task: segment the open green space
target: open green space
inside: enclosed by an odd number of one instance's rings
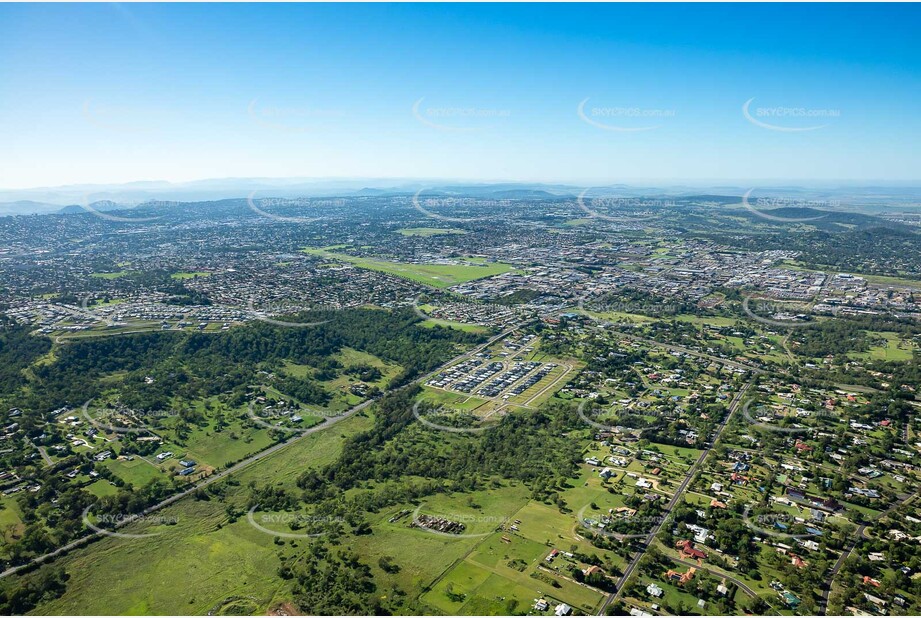
[[[198,272],[179,272],[171,274],[172,279],[180,280],[193,279],[199,277],[207,277],[212,274],[209,272],[204,272],[200,271]]]
[[[430,318],[419,323],[419,326],[425,328],[431,328],[438,326],[452,328],[466,332],[479,333],[487,333],[491,330],[484,326],[473,324],[469,324],[461,322],[432,318]]]
[[[103,279],[115,279],[123,277],[128,275],[130,271],[126,271],[122,271],[103,273],[92,273],[91,277]]]
[[[839,272],[846,272],[857,275],[861,277],[870,283],[895,285],[921,288],[921,280],[895,276],[866,274],[850,271],[838,271],[831,269],[825,269],[825,273],[836,274]],[[799,271],[812,272],[817,272],[811,269],[803,267],[799,262],[792,260],[786,260],[779,266],[782,268]]]
[[[245,515],[228,520],[227,503],[244,510],[248,493],[245,489],[250,482],[294,488],[296,479],[306,468],[323,466],[339,455],[344,437],[369,427],[370,419],[364,415],[356,415],[330,430],[310,435],[256,463],[235,475],[233,483],[219,482],[228,492],[224,499],[199,500],[188,498],[157,512],[157,518],[127,527],[125,532],[155,536],[127,538],[108,537],[73,552],[55,562],[55,567],[64,567],[70,577],[65,595],[38,606],[35,613],[82,615],[90,614],[165,615],[205,614],[235,597],[249,598],[254,602],[248,614],[263,614],[277,602],[291,600],[288,583],[277,576],[278,552],[295,557],[308,543],[296,540],[281,547],[273,543],[273,537],[257,530],[247,523]]]
[[[867,334],[874,340],[879,340],[876,344],[871,346],[866,352],[851,352],[847,355],[852,358],[856,358],[872,360],[894,361],[899,362],[911,360],[914,352],[918,348],[911,341],[903,339],[897,334],[892,332],[876,332],[874,331]]]
[[[398,233],[405,236],[413,236],[428,237],[442,235],[467,234],[465,230],[450,228],[439,228],[420,227],[416,228],[406,228],[397,230]]]
[[[347,262],[359,267],[389,274],[439,288],[445,288],[462,283],[509,272],[514,268],[510,265],[496,262],[479,264],[469,259],[457,264],[416,264],[392,262],[331,252],[325,249],[303,249],[306,253]]]

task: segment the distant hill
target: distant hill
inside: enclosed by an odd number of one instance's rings
[[[0,216],[35,214],[47,214],[59,210],[61,205],[30,200],[17,200],[9,202],[0,202]]]
[[[683,195],[675,199],[685,202],[704,203],[714,203],[718,205],[726,205],[739,204],[742,198],[740,196],[712,195],[707,194],[695,195]]]
[[[92,210],[103,212],[133,209],[135,205],[122,204],[109,200],[100,200],[89,204]],[[56,211],[57,214],[79,214],[89,212],[91,210],[80,204],[75,204],[63,207]]]
[[[694,186],[679,183],[645,184],[603,183],[588,185],[502,181],[484,182],[438,178],[244,178],[205,179],[186,182],[146,181],[116,184],[89,184],[21,189],[0,189],[0,215],[56,212],[69,205],[110,201],[120,204],[140,204],[147,201],[204,202],[228,199],[244,199],[248,196],[289,198],[304,197],[379,197],[412,195],[421,190],[430,195],[466,196],[493,199],[570,199],[587,190],[586,196],[673,200],[680,205],[705,202],[728,207],[741,202],[741,196],[754,185],[702,184]],[[866,186],[837,184],[802,186],[775,183],[758,185],[759,194],[776,194],[795,199],[839,202],[843,211],[873,213],[898,211],[917,212],[921,209],[921,188],[915,183],[894,184],[890,186]],[[64,212],[79,212],[71,208]]]
[[[808,225],[818,229],[833,232],[839,232],[846,228],[857,229],[884,228],[892,230],[913,231],[903,224],[872,215],[853,212],[846,212],[805,207],[782,207],[772,209],[756,208],[758,213],[742,208],[732,211],[734,215],[750,219],[754,223],[767,223],[781,226],[802,225]],[[764,216],[757,214],[761,212]]]

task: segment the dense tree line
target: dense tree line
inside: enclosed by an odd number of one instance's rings
[[[480,480],[493,476],[519,480],[550,494],[555,480],[573,474],[582,456],[578,441],[562,436],[566,431],[585,428],[570,405],[559,403],[534,412],[508,414],[493,428],[480,434],[451,434],[421,427],[405,431],[415,420],[413,404],[418,386],[385,396],[379,403],[372,429],[349,438],[339,459],[321,471],[310,471],[299,479],[299,486],[312,495],[322,493],[327,482],[341,490],[347,490],[367,480],[384,481],[409,476],[449,480],[459,488],[474,489]],[[450,441],[450,447],[445,449],[444,440]]]
[[[51,347],[51,340],[47,337],[30,335],[30,328],[2,318],[0,322],[0,393],[10,393],[21,387],[27,381],[22,371],[38,358],[47,353]]]
[[[257,368],[279,368],[284,361],[317,366],[323,370],[329,357],[345,347],[358,349],[403,366],[405,370],[394,379],[394,385],[404,383],[419,373],[432,369],[452,355],[460,344],[471,344],[482,340],[481,335],[440,327],[425,329],[415,326],[419,319],[411,310],[387,311],[356,309],[293,317],[302,321],[329,321],[311,328],[289,328],[258,322],[217,334],[174,332],[156,332],[75,342],[61,348],[55,363],[33,368],[36,382],[23,403],[32,409],[47,411],[66,405],[77,406],[100,393],[98,378],[114,372],[127,372],[126,386],[120,394],[131,400],[130,404],[141,409],[157,409],[177,394],[188,399],[219,394],[253,383]],[[315,393],[307,400],[319,403],[321,398]],[[148,375],[155,378],[152,382],[145,380]]]

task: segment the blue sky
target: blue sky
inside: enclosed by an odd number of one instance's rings
[[[235,177],[393,177],[544,181],[583,183],[731,179],[918,180],[921,119],[921,7],[914,5],[379,5],[148,5],[144,4],[16,5],[0,5],[0,187]]]

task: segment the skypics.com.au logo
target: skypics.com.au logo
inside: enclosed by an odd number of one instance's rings
[[[841,111],[837,109],[776,106],[751,108],[752,104],[757,97],[752,97],[742,105],[742,113],[745,119],[756,126],[773,131],[786,132],[806,132],[813,131],[827,127],[841,116]],[[815,124],[816,120],[822,124]]]
[[[324,536],[344,525],[346,521],[343,517],[284,512],[260,512],[256,514],[260,507],[258,503],[248,510],[246,519],[248,524],[259,532],[275,537],[289,539],[310,539]],[[307,530],[304,532],[290,532],[276,529],[281,526],[285,526],[290,530]]]
[[[421,97],[412,104],[412,116],[423,125],[442,131],[453,132],[472,132],[487,129],[497,122],[506,120],[512,115],[510,110],[490,108],[483,108],[464,106],[445,106],[435,107],[431,106],[423,107],[425,97]]]
[[[813,538],[822,536],[822,531],[809,525],[803,521],[798,521],[792,516],[787,514],[771,513],[752,515],[750,506],[746,505],[742,515],[743,522],[747,527],[761,536],[767,536],[790,540],[798,540]],[[795,529],[797,525],[806,531],[800,533],[791,533],[786,530]]]
[[[147,538],[159,535],[161,531],[146,533],[129,533],[116,531],[116,529],[132,524],[147,524],[151,526],[174,525],[178,524],[178,519],[174,516],[157,515],[140,513],[136,514],[110,513],[103,513],[95,518],[95,524],[90,518],[90,513],[92,506],[88,506],[82,513],[82,522],[90,529],[97,533],[109,536],[132,539]]]
[[[753,400],[749,400],[742,406],[742,417],[754,427],[767,431],[790,434],[811,432],[819,430],[819,427],[803,425],[798,421],[807,419],[824,420],[835,422],[839,420],[838,416],[826,409],[806,411],[795,411],[792,417],[783,416],[777,417],[774,413],[774,408],[770,408]],[[755,408],[751,409],[754,404]]]
[[[428,533],[449,538],[481,538],[487,536],[497,529],[506,525],[509,521],[509,517],[480,514],[451,513],[439,515],[421,514],[424,503],[413,510],[410,526]],[[488,532],[477,533],[471,533],[466,530],[471,526],[481,529],[485,526],[490,528]]]
[[[581,297],[577,303],[578,311],[591,319],[593,314],[617,313],[647,315],[673,315],[681,311],[681,305],[674,303],[664,303],[644,301],[623,301],[604,297],[590,298]]]
[[[677,114],[677,110],[619,106],[612,107],[594,106],[587,109],[590,97],[586,97],[577,105],[577,115],[584,122],[594,127],[607,131],[629,133],[643,132],[662,128],[662,119],[673,119]]]
[[[258,416],[255,412],[254,406],[251,402],[247,409],[247,417],[255,423],[267,429],[285,432],[286,433],[298,433],[303,434],[315,431],[315,426],[303,427],[297,427],[296,424],[303,421],[297,410],[290,410],[288,414],[282,415],[282,418],[279,422],[271,422]],[[281,420],[286,420],[289,424],[282,424]],[[273,420],[278,417],[272,417]]]
[[[259,99],[254,97],[247,106],[247,113],[250,119],[260,127],[274,131],[286,133],[302,133],[318,129],[335,121],[340,121],[347,116],[343,110],[335,109],[325,109],[314,107],[297,105],[291,106],[281,106],[260,104]]]
[[[742,308],[745,314],[752,319],[763,324],[782,329],[788,329],[801,328],[815,325],[814,321],[810,320],[809,315],[797,310],[797,305],[773,301],[769,299],[757,298],[750,294],[745,296],[742,302]],[[764,317],[767,313],[772,317]]]
[[[328,316],[334,312],[341,311],[343,307],[322,305],[315,305],[308,308],[293,307],[286,303],[281,305],[264,305],[256,308],[254,298],[249,298],[247,306],[250,316],[255,319],[276,326],[288,328],[296,328],[317,327],[332,321],[332,316],[325,319],[302,321],[304,322],[281,319],[276,316],[285,316],[303,313],[313,313]]]
[[[412,196],[412,204],[415,209],[429,218],[456,223],[469,223],[487,219],[487,215],[461,217],[442,214],[435,211],[439,209],[449,212],[469,212],[473,209],[481,210],[486,208],[493,209],[500,213],[506,211],[513,203],[509,200],[477,199],[465,197],[439,196],[421,197],[425,189],[420,189]]]
[[[107,423],[93,417],[89,412],[89,407],[93,400],[91,399],[82,405],[82,415],[89,423],[98,429],[109,432],[119,434],[124,434],[140,432],[153,432],[152,428],[148,426],[144,419],[163,419],[174,418],[178,416],[179,412],[175,410],[165,410],[147,411],[142,414],[136,413],[131,414],[129,418],[115,411],[110,410],[105,413],[105,416],[115,417],[115,420],[120,420],[120,417],[124,417],[125,422],[130,422],[135,424],[126,426]]]
[[[163,219],[165,215],[145,216],[141,214],[129,214],[132,213],[142,213],[155,212],[182,206],[183,202],[158,200],[126,200],[120,197],[117,202],[103,197],[94,200],[91,194],[85,194],[82,198],[79,205],[84,211],[107,221],[120,223],[139,224],[149,223]]]
[[[605,424],[589,418],[588,413],[592,413],[591,402],[588,400],[583,400],[579,405],[577,409],[577,413],[581,420],[587,424],[597,429],[607,432],[619,432],[622,426]],[[598,414],[605,412],[599,409]],[[586,409],[588,406],[588,412]]]
[[[442,406],[432,407],[418,400],[413,406],[412,411],[414,417],[422,424],[430,428],[451,433],[466,434],[482,433],[497,426],[497,423],[475,426],[469,426],[473,421],[472,415],[459,414],[457,410]],[[459,424],[454,425],[446,424],[455,421]]]
[[[771,213],[764,210],[821,210],[827,208],[835,208],[840,206],[840,202],[835,200],[817,200],[800,198],[780,197],[763,197],[755,198],[753,205],[751,195],[755,189],[750,189],[742,197],[742,205],[745,209],[759,217],[771,221],[781,223],[800,223],[816,221],[828,217],[830,213],[826,212],[820,215],[804,217],[787,217]]]
[[[602,196],[590,198],[586,196],[594,188],[585,188],[577,197],[576,201],[579,208],[593,218],[623,224],[641,224],[655,219],[651,211],[655,211],[676,206],[676,202],[665,199],[654,198]]]
[[[255,198],[257,191],[252,191],[247,198],[247,206],[255,213],[267,219],[281,223],[310,224],[326,218],[322,212],[314,212],[330,206],[341,207],[346,203],[344,199],[300,198]],[[279,214],[266,209],[282,210],[288,212],[295,210],[307,210],[317,215],[308,217],[298,215],[286,214]]]
[[[638,515],[630,509],[626,509],[620,512],[615,511],[604,514],[588,514],[591,505],[586,505],[579,510],[577,514],[578,525],[584,530],[594,536],[601,536],[621,541],[646,538],[659,527],[666,524],[669,520],[669,515]],[[626,529],[630,532],[622,532],[618,530]]]

